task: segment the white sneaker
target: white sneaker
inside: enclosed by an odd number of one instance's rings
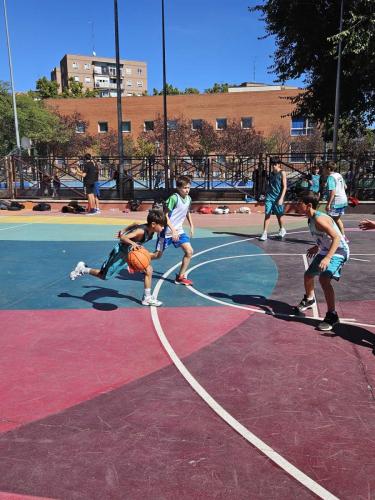
[[[282,227],[279,231],[278,235],[276,235],[280,238],[284,238],[285,237],[287,233],[284,227]]]
[[[265,230],[259,238],[260,241],[266,241],[267,239],[267,233]]]
[[[162,305],[162,302],[156,299],[151,295],[152,296],[147,297],[143,297],[142,304],[142,305],[147,306],[153,306],[158,307]]]
[[[70,275],[70,279],[73,280],[83,275],[85,273],[83,272],[86,267],[85,263],[81,261],[80,260],[76,266],[73,271],[71,271]]]

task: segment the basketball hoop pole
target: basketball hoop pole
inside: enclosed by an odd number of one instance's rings
[[[19,154],[21,148],[19,132],[18,117],[17,111],[15,91],[14,84],[13,70],[11,54],[10,42],[7,15],[6,0],[3,0],[6,32],[7,42],[8,53],[8,57],[10,73],[11,87],[12,91],[13,109],[15,129],[16,137],[17,151]]]

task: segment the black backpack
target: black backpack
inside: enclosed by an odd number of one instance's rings
[[[25,208],[25,205],[20,203],[16,201],[12,201],[8,207],[8,210],[13,211],[17,211]]]
[[[51,205],[47,203],[43,202],[41,202],[33,206],[33,211],[50,211],[51,209]]]
[[[141,201],[139,200],[130,200],[129,203],[129,207],[131,211],[138,211],[139,208],[141,204]]]

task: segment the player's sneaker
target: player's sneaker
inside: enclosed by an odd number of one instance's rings
[[[158,307],[162,305],[162,302],[156,299],[151,295],[151,296],[146,297],[144,296],[142,301],[142,305],[147,306],[153,306]]]
[[[266,241],[267,239],[267,233],[265,230],[259,238],[260,241]]]
[[[323,321],[322,322],[318,324],[317,328],[321,331],[331,331],[335,325],[339,323],[339,318],[336,312],[327,312],[325,317]]]
[[[278,238],[283,239],[286,235],[287,233],[285,228],[283,226],[279,231],[277,235]]]
[[[316,303],[315,298],[309,299],[307,298],[306,293],[303,298],[299,304],[295,307],[295,311],[298,313],[304,312],[306,310],[312,308],[312,306]]]
[[[193,284],[193,281],[185,277],[185,275],[180,276],[176,274],[175,283],[176,284],[181,284],[187,286],[189,286]]]
[[[80,261],[76,266],[71,272],[70,275],[70,279],[73,280],[83,275],[84,274],[84,270],[86,266],[84,262]]]

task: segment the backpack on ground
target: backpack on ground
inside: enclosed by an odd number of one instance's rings
[[[131,211],[138,211],[139,208],[141,204],[141,201],[139,200],[130,200],[129,203],[129,207]]]
[[[250,207],[245,206],[241,206],[238,211],[240,213],[247,213],[247,214],[251,213],[251,211]]]
[[[215,214],[228,214],[230,212],[229,207],[224,205],[225,206],[218,206],[214,211]]]
[[[41,202],[33,206],[33,211],[50,211],[51,209],[51,205],[47,203],[43,202]]]
[[[16,201],[12,201],[8,207],[7,209],[11,211],[16,211],[21,210],[25,208],[25,205],[20,203]]]
[[[213,211],[212,207],[208,206],[203,206],[198,209],[198,213],[203,214],[212,214],[213,212]]]

